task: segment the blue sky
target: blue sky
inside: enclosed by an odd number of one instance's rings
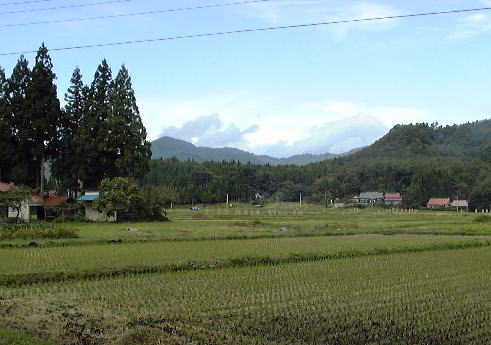
[[[74,67],[80,66],[86,82],[90,82],[96,67],[103,58],[107,58],[115,73],[123,62],[130,70],[144,122],[152,139],[167,133],[200,145],[240,147],[251,151],[279,156],[307,152],[343,151],[370,143],[395,124],[423,121],[447,124],[471,121],[491,117],[491,70],[489,66],[491,53],[491,11],[485,12],[302,29],[242,34],[229,36],[58,52],[52,52],[60,95],[62,99]],[[313,0],[273,0],[268,3],[117,19],[6,28],[1,25],[27,22],[114,14],[221,3],[227,0],[137,0],[102,6],[26,13],[4,14],[9,11],[96,2],[93,0],[55,0],[38,4],[1,6],[15,0],[0,0],[0,18],[1,52],[35,50],[43,41],[51,48],[94,43],[163,37],[176,35],[333,20],[402,14],[425,11],[491,6],[488,0],[389,1]],[[0,66],[10,72],[18,58],[1,56]]]

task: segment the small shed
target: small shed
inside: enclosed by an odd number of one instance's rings
[[[83,203],[84,208],[85,212],[85,218],[90,221],[99,222],[117,222],[117,215],[109,216],[106,212],[102,212],[93,207],[93,203],[99,196],[99,191],[90,191],[92,192],[87,192],[83,195],[77,199],[77,201]]]
[[[450,198],[432,198],[428,201],[427,206],[427,208],[446,208],[450,207],[451,203],[450,202]]]

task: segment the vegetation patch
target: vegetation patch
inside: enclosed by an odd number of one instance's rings
[[[474,222],[479,223],[491,223],[491,216],[483,215],[479,215],[481,216],[477,216],[474,220]]]
[[[487,247],[491,247],[491,240],[485,240],[479,241],[471,240],[469,241],[442,243],[432,243],[421,245],[409,245],[405,246],[339,250],[334,252],[294,252],[284,255],[275,256],[269,255],[248,255],[216,259],[198,260],[189,260],[180,262],[157,265],[139,265],[116,268],[96,269],[84,271],[37,272],[21,274],[0,274],[0,286],[13,287],[19,287],[32,284],[62,282],[66,281],[104,279],[139,274],[179,272],[216,269],[264,265],[279,265],[284,264],[359,257],[422,252]]]
[[[0,345],[53,345],[53,343],[49,343],[30,336],[23,333],[19,331],[4,330],[0,330]]]
[[[0,224],[0,240],[4,240],[21,239],[25,240],[42,239],[69,239],[78,238],[78,235],[76,231],[67,227],[55,224],[43,223],[35,223],[31,224]]]

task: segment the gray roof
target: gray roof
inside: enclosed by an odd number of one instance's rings
[[[373,200],[380,199],[384,199],[384,193],[380,192],[361,192],[359,198],[362,199],[369,199]]]

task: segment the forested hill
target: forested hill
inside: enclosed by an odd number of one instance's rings
[[[425,123],[406,125],[397,125],[386,135],[370,146],[356,153],[352,158],[359,159],[399,158],[406,158],[453,157],[469,157],[491,161],[491,120],[484,120],[465,124],[441,127],[435,124],[430,125]]]
[[[152,157],[155,159],[175,157],[181,161],[192,160],[197,162],[214,161],[218,162],[225,161],[238,161],[242,163],[250,163],[262,165],[264,164],[277,165],[285,165],[289,164],[298,165],[303,165],[328,159],[335,157],[336,155],[327,153],[320,155],[305,154],[292,156],[287,158],[276,158],[264,155],[257,155],[241,150],[233,148],[220,148],[198,147],[188,142],[165,136],[152,142]]]
[[[435,125],[421,124],[396,126],[384,137],[371,146],[344,156],[302,166],[284,165],[279,166],[246,164],[238,162],[214,162],[180,161],[176,159],[152,160],[150,173],[145,177],[143,184],[159,186],[173,193],[175,201],[185,203],[193,201],[210,202],[224,202],[227,193],[233,198],[247,201],[258,191],[266,195],[268,199],[288,201],[298,200],[299,193],[313,201],[323,201],[326,195],[331,199],[349,199],[354,195],[363,191],[372,191],[399,192],[403,193],[407,206],[424,206],[430,197],[445,197],[470,199],[473,207],[482,208],[489,208],[491,203],[491,121],[487,120],[456,126],[443,127]]]

